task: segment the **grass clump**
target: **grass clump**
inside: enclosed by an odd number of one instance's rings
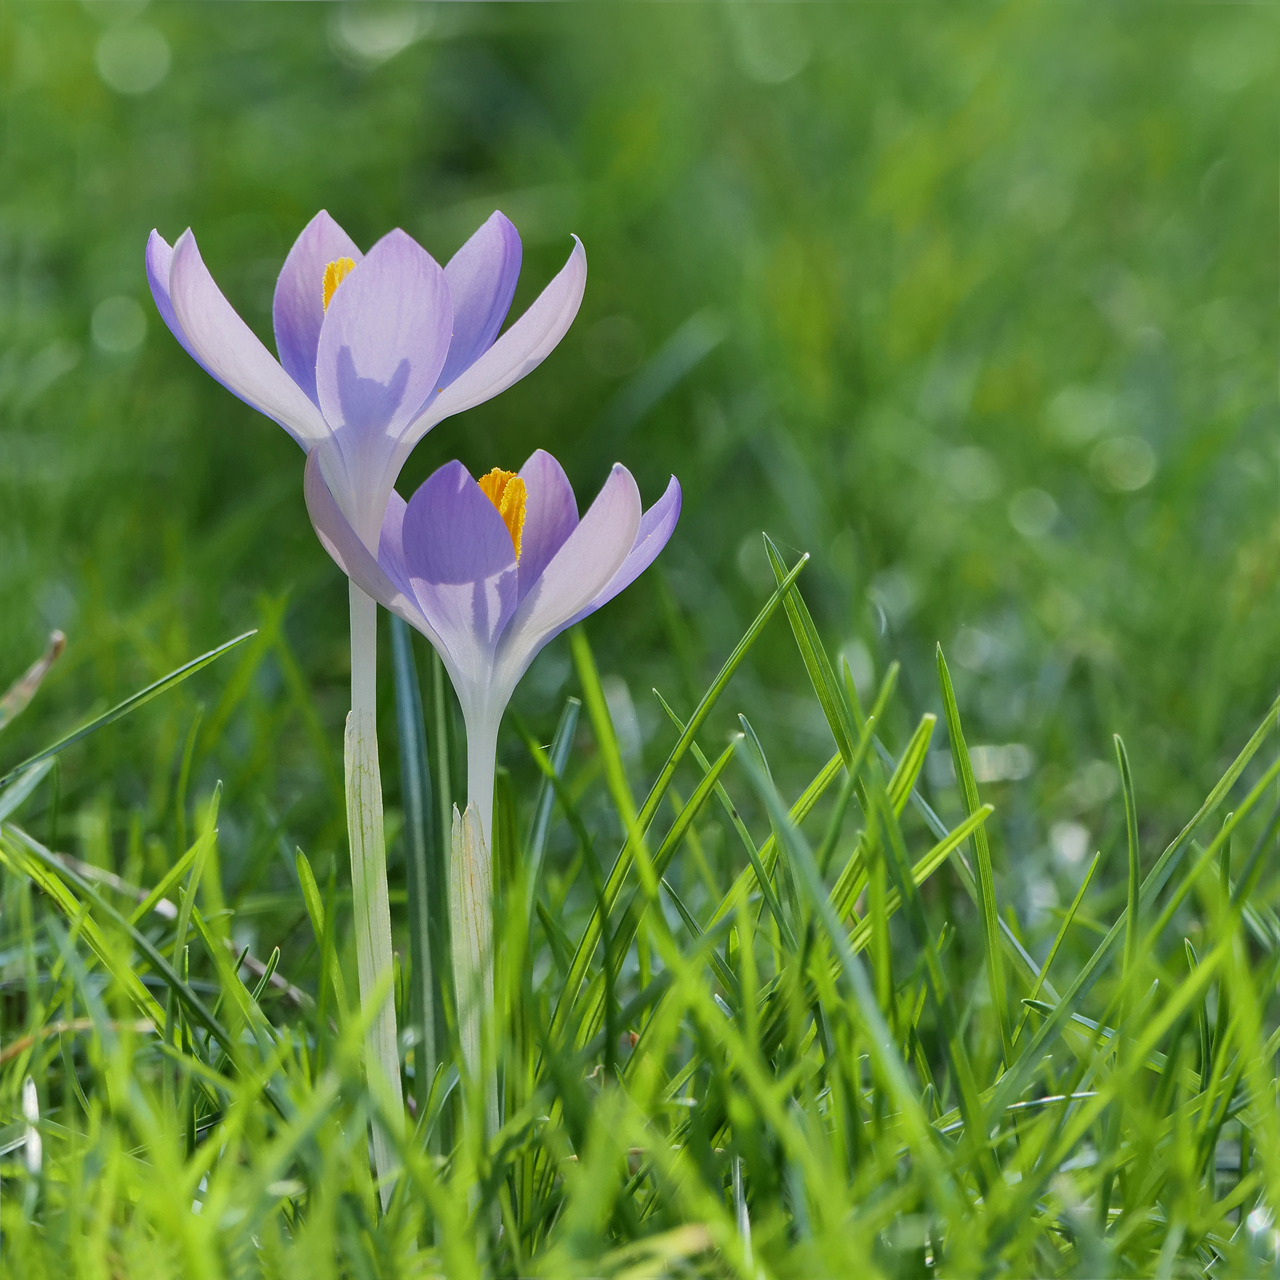
[[[888,742],[896,667],[864,705],[846,666],[832,665],[798,587],[803,560],[792,568],[767,544],[778,587],[696,706],[661,705],[671,722],[669,755],[645,793],[621,746],[585,632],[570,637],[581,697],[569,700],[549,747],[518,720],[538,785],[499,784],[495,821],[496,1009],[484,1039],[484,1080],[463,1073],[435,888],[450,799],[450,715],[436,671],[423,687],[407,632],[394,641],[407,860],[395,990],[413,1124],[401,1127],[363,1073],[346,873],[296,852],[295,921],[264,960],[245,947],[244,901],[225,896],[219,861],[219,793],[199,805],[192,842],[148,888],[138,839],[118,869],[64,857],[18,811],[50,768],[38,760],[0,790],[4,978],[0,1056],[0,1267],[25,1277],[708,1276],[1255,1276],[1273,1273],[1280,1145],[1275,1104],[1280,921],[1273,912],[1277,775],[1274,706],[1167,848],[1151,849],[1127,756],[1118,739],[1125,844],[1082,869],[1073,902],[1032,931],[999,898],[995,861],[1017,847],[987,839],[994,809],[980,791],[943,654],[937,666],[955,787],[932,781],[934,715]],[[769,749],[744,716],[727,746],[709,726],[756,637],[786,620],[835,747],[830,759],[795,796],[779,793]],[[384,1211],[368,1158],[371,1124],[394,1136],[402,1166]],[[485,1082],[498,1079],[502,1129],[484,1137]]]

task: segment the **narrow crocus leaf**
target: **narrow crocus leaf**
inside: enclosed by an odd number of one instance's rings
[[[425,1114],[436,1069],[444,1058],[447,1029],[440,986],[447,973],[440,965],[447,957],[448,898],[446,866],[442,857],[434,807],[423,710],[410,629],[402,619],[392,617],[392,645],[401,772],[401,787],[405,812],[405,846],[412,985],[410,1002],[415,1034],[415,1091],[419,1114]]]

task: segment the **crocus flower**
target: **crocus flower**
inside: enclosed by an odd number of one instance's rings
[[[442,657],[461,703],[468,735],[468,800],[477,806],[487,846],[491,816],[494,757],[499,721],[519,679],[547,642],[612,599],[649,566],[668,541],[680,513],[681,489],[674,476],[660,499],[644,512],[636,483],[627,468],[616,464],[596,499],[580,520],[574,493],[560,464],[546,451],[536,450],[517,474],[495,469],[477,482],[460,462],[450,462],[433,473],[406,503],[394,490],[390,496],[375,558],[342,510],[315,457],[308,458],[304,489],[313,527],[335,561],[360,588],[423,633]]]
[[[205,266],[189,228],[171,247],[153,230],[145,253],[148,278],[160,314],[184,348],[222,385],[285,428],[308,454],[308,475],[315,473],[357,544],[375,553],[396,479],[413,446],[440,420],[493,397],[536,367],[557,344],[575,317],[585,287],[586,255],[577,241],[567,263],[520,319],[498,337],[512,300],[521,262],[520,236],[503,214],[495,212],[443,268],[405,232],[393,229],[364,254],[323,210],[306,227],[284,261],[272,304],[278,362],[228,303]],[[353,580],[351,587],[352,710],[346,725],[345,770],[361,1000],[369,1000],[391,970],[392,950],[375,719],[376,604]],[[401,1093],[394,1003],[386,996],[367,1024],[369,1064],[379,1066],[398,1108]],[[374,1125],[373,1146],[385,1206],[397,1160],[388,1135]]]
[[[190,229],[172,247],[154,230],[146,251],[147,276],[159,311],[176,338],[204,369],[245,402],[280,424],[318,462],[336,502],[366,545],[375,549],[388,497],[411,448],[439,421],[495,396],[534,369],[560,341],[577,313],[585,287],[586,259],[580,242],[537,300],[501,337],[497,335],[510,307],[521,265],[521,241],[511,221],[495,211],[443,268],[403,230],[391,230],[364,255],[326,211],[313,217],[288,253],[276,286],[272,308],[278,362],[228,303],[205,266]]]
[[[680,514],[681,490],[674,476],[659,501],[643,513],[638,488],[627,468],[615,464],[601,492],[580,521],[573,491],[557,460],[538,449],[517,474],[495,469],[477,482],[460,462],[450,462],[432,474],[407,503],[391,491],[375,555],[344,513],[314,453],[307,461],[304,489],[311,520],[323,545],[356,586],[421,631],[440,654],[458,695],[466,723],[468,746],[468,802],[465,817],[455,812],[449,876],[451,933],[460,1035],[465,1065],[484,1090],[488,1128],[495,1133],[499,1115],[495,1075],[483,1072],[481,1056],[482,1011],[492,1007],[491,827],[497,732],[502,714],[516,685],[538,652],[556,635],[610,601],[651,563],[670,537]]]

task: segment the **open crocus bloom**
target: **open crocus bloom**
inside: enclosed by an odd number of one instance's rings
[[[412,447],[440,420],[492,398],[534,369],[560,341],[578,311],[586,280],[586,255],[577,240],[567,263],[523,316],[498,338],[512,300],[521,263],[521,242],[513,224],[496,211],[443,268],[404,231],[391,230],[364,255],[331,216],[322,211],[308,224],[288,254],[276,286],[272,311],[278,362],[227,302],[204,264],[189,228],[172,247],[153,230],[145,253],[148,278],[160,314],[184,348],[227,389],[284,427],[318,464],[333,498],[366,547],[376,549],[388,498]]]
[[[468,731],[469,800],[477,805],[487,840],[492,804],[492,775],[498,723],[516,684],[536,655],[553,637],[607,603],[647,568],[668,541],[679,516],[682,490],[673,476],[663,496],[645,512],[631,472],[616,464],[596,500],[580,520],[572,488],[559,462],[538,449],[517,474],[495,471],[477,482],[460,462],[450,462],[430,476],[408,502],[391,492],[375,559],[341,510],[314,455],[307,460],[305,491],[308,509],[318,536],[339,566],[361,589],[422,632],[439,652],[459,696]]]

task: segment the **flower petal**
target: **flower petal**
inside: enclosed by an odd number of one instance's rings
[[[632,583],[653,561],[665,546],[675,528],[681,511],[682,497],[681,488],[674,475],[661,498],[646,511],[642,517],[633,547],[614,576],[589,606],[573,619],[574,623],[600,608]]]
[[[320,331],[316,371],[318,401],[327,421],[334,427],[352,475],[360,472],[355,459],[373,439],[393,440],[412,419],[429,392],[434,389],[449,347],[452,322],[449,288],[440,266],[404,232],[396,229],[380,239],[334,293]]]
[[[169,329],[192,358],[203,365],[174,314],[169,289],[169,282],[174,250],[154,228],[148,240],[145,256],[146,273],[151,291],[158,310]]]
[[[394,572],[396,561],[404,562],[397,546],[393,551],[390,545],[398,543],[405,504],[398,494],[394,494],[388,513],[379,560],[375,560],[341,511],[323,475],[319,452],[312,452],[307,459],[304,476],[304,491],[308,513],[319,540],[344,573],[371,597],[421,631],[438,647],[438,639],[414,599],[406,581]],[[391,571],[378,561],[385,557]]]
[[[519,565],[521,599],[537,580],[578,524],[577,504],[571,485],[560,464],[551,454],[539,449],[530,456],[519,473],[526,486],[526,504]]]
[[[479,357],[436,396],[402,437],[396,453],[402,462],[415,445],[438,421],[492,398],[535,369],[558,344],[575,318],[585,289],[587,267],[585,251],[575,235],[575,247],[566,264],[523,315]]]
[[[521,266],[522,248],[516,227],[500,212],[495,211],[455,254],[444,268],[454,310],[453,336],[446,362],[438,380],[440,388],[446,388],[481,355],[491,347],[510,308]]]
[[[331,433],[319,411],[242,320],[221,293],[202,260],[193,234],[187,229],[174,245],[168,284],[173,316],[187,341],[183,344],[206,370],[234,394],[284,427],[307,450]],[[157,262],[164,256],[157,250]]]
[[[403,521],[404,567],[419,605],[473,690],[482,691],[489,683],[493,651],[517,604],[518,572],[513,542],[500,514],[462,464],[454,460],[434,472],[410,499]],[[465,703],[468,689],[458,689]]]
[[[349,236],[323,209],[308,223],[291,248],[277,280],[272,311],[274,332],[281,365],[318,407],[319,401],[316,389],[316,361],[320,333],[325,314],[323,299],[323,281],[325,266],[345,256],[360,263],[363,256]]]
[[[626,468],[616,463],[600,494],[523,599],[503,637],[499,660],[499,678],[507,695],[543,645],[581,615],[618,572],[635,541],[641,517],[641,500],[635,481]]]

